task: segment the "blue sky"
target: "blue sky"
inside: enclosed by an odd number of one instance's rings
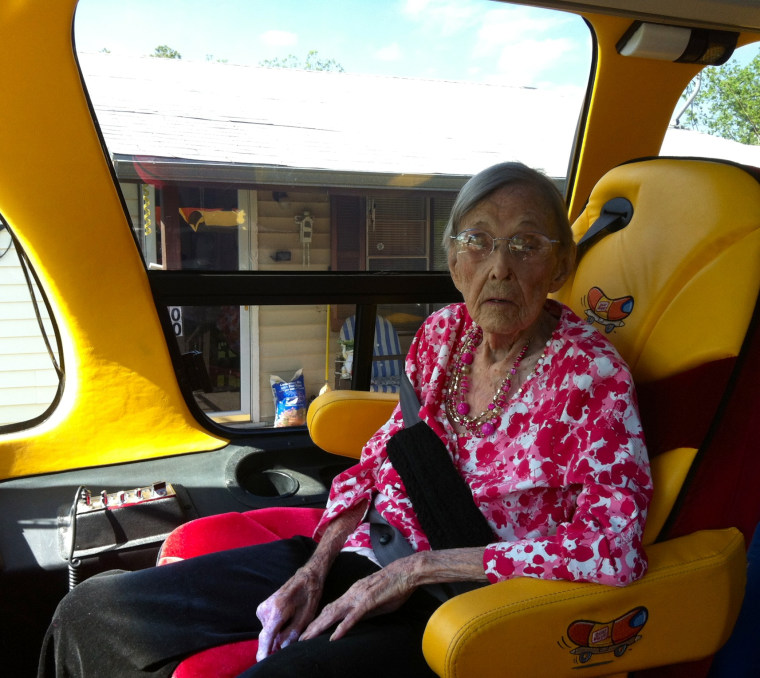
[[[166,44],[180,52],[185,60],[226,59],[229,63],[258,65],[262,60],[295,54],[302,59],[309,50],[317,50],[321,58],[334,59],[351,72],[561,88],[585,88],[590,59],[590,39],[584,22],[570,15],[482,0],[214,0],[80,0],[74,30],[79,51],[96,52],[105,48],[116,54],[150,55],[156,46]]]

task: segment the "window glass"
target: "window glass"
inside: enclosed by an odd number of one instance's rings
[[[426,0],[317,2],[234,0],[216,5],[193,0],[181,3],[158,0],[79,0],[75,24],[75,42],[81,69],[147,269],[156,277],[164,271],[280,273],[325,272],[338,276],[349,272],[418,273],[448,270],[441,238],[456,192],[473,173],[502,160],[519,160],[541,169],[563,186],[591,61],[591,36],[579,16],[482,0]],[[206,305],[200,298],[197,305],[166,308],[197,404],[215,420],[232,425],[272,425],[276,420],[269,375],[288,381],[301,368],[309,399],[327,382],[334,389],[351,385],[351,321],[358,309],[348,305],[272,306]],[[377,317],[370,387],[395,388],[401,358],[432,305],[412,303],[372,307]]]
[[[177,3],[158,0],[80,0],[77,11],[74,36],[83,75],[128,205],[147,266],[155,269],[252,270],[434,270],[438,263],[435,202],[446,204],[470,175],[499,160],[521,160],[563,183],[589,70],[592,40],[579,16],[482,0],[409,0],[383,3],[238,0],[210,9],[207,2]]]
[[[356,309],[350,305],[229,306],[179,306],[166,309],[181,358],[181,377],[200,409],[218,423],[235,427],[288,426],[304,424],[305,407],[323,390],[352,388],[356,331]],[[435,306],[426,304],[389,304],[377,306],[369,390],[381,392],[398,392],[404,357],[418,328]],[[292,383],[303,391],[292,393]],[[250,336],[258,337],[259,341],[251,342]]]
[[[0,216],[0,430],[18,428],[32,423],[44,415],[56,399],[61,380],[60,351],[48,308],[26,259],[18,250],[7,225]]]
[[[755,43],[737,49],[729,61],[721,66],[706,67],[687,87],[677,105],[661,149],[661,155],[706,157],[727,160],[756,167],[760,166],[760,129],[756,123],[760,114],[757,92],[760,87],[760,47]]]

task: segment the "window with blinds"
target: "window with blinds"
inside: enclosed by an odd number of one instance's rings
[[[407,196],[370,198],[367,202],[367,262],[369,270],[429,270],[429,235],[427,215],[427,198],[420,196],[411,195]]]
[[[455,200],[455,196],[450,195],[431,198],[431,205],[432,239],[431,245],[433,266],[431,270],[440,271],[444,271],[448,270],[447,252],[443,244],[443,234],[452,208]]]
[[[443,234],[455,197],[453,193],[430,197],[412,194],[389,196],[331,196],[332,236],[332,270],[408,271],[446,271],[448,267],[446,253],[442,245]]]

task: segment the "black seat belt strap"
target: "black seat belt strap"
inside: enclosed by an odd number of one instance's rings
[[[606,202],[602,208],[599,216],[577,243],[577,260],[579,260],[591,246],[598,236],[602,237],[606,234],[616,232],[627,226],[633,215],[633,207],[630,201],[625,198],[617,197]]]
[[[419,521],[433,549],[442,549],[486,545],[496,540],[494,534],[485,517],[476,506],[469,488],[454,466],[443,442],[437,435],[419,416],[420,403],[405,371],[401,378],[400,402],[405,427],[389,439],[386,450],[389,459],[401,477]],[[369,514],[371,544],[376,557],[382,566],[412,553],[413,549],[399,531],[388,524],[372,505]],[[441,600],[484,585],[478,581],[424,586],[431,595]]]
[[[409,428],[421,420],[419,414],[420,404],[413,387],[409,378],[404,370],[400,379],[400,404],[405,427]]]

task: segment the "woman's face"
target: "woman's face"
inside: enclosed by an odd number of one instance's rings
[[[454,283],[462,294],[471,317],[488,334],[514,336],[532,327],[540,317],[547,295],[559,289],[570,274],[571,254],[561,254],[555,242],[549,256],[541,260],[523,260],[510,253],[506,241],[496,241],[494,251],[480,261],[465,252],[458,252],[454,243],[449,251],[449,265]],[[494,238],[508,238],[517,234],[530,232],[539,233],[556,240],[559,235],[550,209],[531,187],[517,185],[502,187],[479,203],[462,218],[457,233],[473,228],[488,232]]]

